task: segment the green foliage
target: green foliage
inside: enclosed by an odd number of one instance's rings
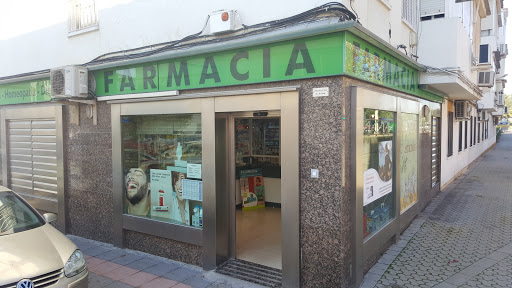
[[[496,141],[498,142],[500,138],[503,133],[502,129],[500,128],[502,127],[496,126]]]

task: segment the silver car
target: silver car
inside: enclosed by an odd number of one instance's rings
[[[77,246],[49,223],[56,220],[56,215],[49,213],[42,216],[18,195],[6,188],[0,186],[0,288],[58,288],[62,287],[71,288],[88,288],[88,272],[84,256]]]

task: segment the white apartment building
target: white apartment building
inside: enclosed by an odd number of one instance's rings
[[[441,130],[440,158],[441,162],[441,187],[445,186],[466,169],[468,165],[495,144],[495,116],[502,114],[503,103],[498,101],[505,73],[502,59],[506,53],[502,52],[499,43],[505,43],[503,38],[499,38],[505,26],[507,13],[502,1],[425,1],[421,1],[421,17],[418,50],[419,62],[427,66],[428,71],[422,75],[421,83],[444,94],[443,112]]]

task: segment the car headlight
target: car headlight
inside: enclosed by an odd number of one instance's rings
[[[84,270],[86,266],[86,262],[82,252],[79,249],[75,250],[66,263],[64,267],[64,272],[66,277],[72,277],[78,274]]]

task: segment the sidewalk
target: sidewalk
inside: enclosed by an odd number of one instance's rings
[[[89,288],[125,288],[134,287],[151,288],[155,287],[162,288],[187,288],[191,287],[196,288],[230,288],[232,287],[257,288],[264,287],[259,285],[232,278],[212,271],[204,271],[199,267],[189,265],[164,258],[132,250],[116,248],[112,245],[82,238],[75,236],[67,235],[81,250],[85,255],[89,272]]]
[[[400,241],[392,246],[370,270],[361,287],[512,287],[512,133],[502,134],[501,140],[494,149],[475,161],[464,175],[459,177],[435,198],[402,235]]]

